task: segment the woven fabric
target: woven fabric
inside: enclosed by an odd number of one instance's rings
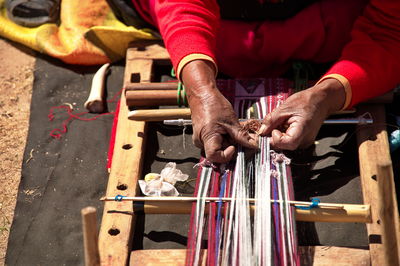
[[[186,260],[186,265],[198,265],[205,253],[199,251],[206,224],[208,228],[207,235],[208,241],[207,250],[207,265],[219,265],[225,258],[220,248],[230,242],[229,238],[240,237],[235,234],[242,235],[248,233],[240,230],[249,230],[256,227],[249,225],[251,218],[244,219],[247,229],[239,228],[233,233],[225,231],[232,217],[228,215],[228,210],[235,208],[239,204],[247,204],[239,201],[235,203],[210,202],[206,207],[203,197],[243,197],[233,194],[236,171],[244,171],[240,174],[246,177],[242,183],[249,187],[246,197],[253,198],[257,197],[256,186],[256,175],[258,163],[265,163],[262,158],[266,158],[266,151],[262,150],[251,159],[246,158],[246,164],[238,170],[233,161],[222,168],[218,167],[200,166],[195,194],[199,201],[193,204]],[[284,79],[250,79],[248,80],[218,80],[218,87],[221,91],[232,103],[238,116],[244,118],[260,118],[271,111],[285,100],[291,93],[292,82]],[[287,204],[273,203],[268,214],[271,220],[270,231],[271,245],[268,265],[298,265],[297,246],[297,240],[294,235],[295,229],[294,212],[293,208]],[[269,166],[271,173],[270,182],[271,200],[285,201],[294,199],[293,186],[289,164],[272,158]],[[239,242],[240,247],[233,246],[232,250],[240,250],[239,253],[253,254],[248,248],[253,244]],[[234,256],[228,259],[230,264],[237,265],[242,265],[242,261]],[[208,217],[204,218],[204,212],[207,208]],[[206,161],[202,157],[201,165]],[[258,260],[257,255],[251,259]],[[275,154],[270,157],[275,158]]]

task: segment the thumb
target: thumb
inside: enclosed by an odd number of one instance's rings
[[[280,108],[276,108],[270,113],[266,115],[260,128],[257,133],[258,134],[262,136],[268,135],[269,134],[275,129],[281,125],[289,118],[289,114],[284,114],[278,110]]]

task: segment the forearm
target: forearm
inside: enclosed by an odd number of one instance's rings
[[[352,34],[352,39],[345,47],[341,57],[328,72],[327,75],[338,75],[347,91],[347,101],[349,107],[373,97],[380,95],[395,87],[400,81],[400,77],[398,71],[400,68],[400,3],[396,1],[378,0],[371,0],[365,9],[363,15],[356,21]]]
[[[215,0],[190,0],[162,1],[156,0],[155,7],[155,14],[157,18],[160,32],[171,58],[175,70],[177,70],[178,78],[180,78],[180,70],[177,66],[183,68],[187,62],[180,63],[186,59],[188,55],[198,55],[203,60],[207,58],[209,61],[216,62],[215,57],[216,36],[219,25],[219,7]]]

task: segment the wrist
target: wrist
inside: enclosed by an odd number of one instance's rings
[[[209,61],[203,60],[193,60],[184,66],[181,72],[181,76],[186,92],[189,104],[193,101],[207,101],[214,96],[219,93],[216,84],[216,78],[215,80],[216,71],[213,63]]]
[[[318,94],[322,96],[322,102],[327,109],[328,114],[331,114],[342,109],[345,103],[346,99],[346,94],[345,89],[342,83],[336,79],[332,78],[329,78],[322,81],[316,85],[314,87]]]

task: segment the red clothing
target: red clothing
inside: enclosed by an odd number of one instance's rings
[[[184,57],[191,54],[203,54],[212,57],[222,72],[235,77],[256,77],[281,74],[291,60],[296,59],[324,62],[338,60],[326,74],[337,74],[346,78],[350,84],[352,95],[350,106],[390,90],[400,82],[400,74],[396,73],[400,70],[400,3],[396,0],[371,0],[366,6],[365,1],[323,0],[308,7],[295,16],[285,21],[248,22],[219,20],[219,8],[215,0],[133,0],[139,12],[146,20],[159,28],[175,68]]]

